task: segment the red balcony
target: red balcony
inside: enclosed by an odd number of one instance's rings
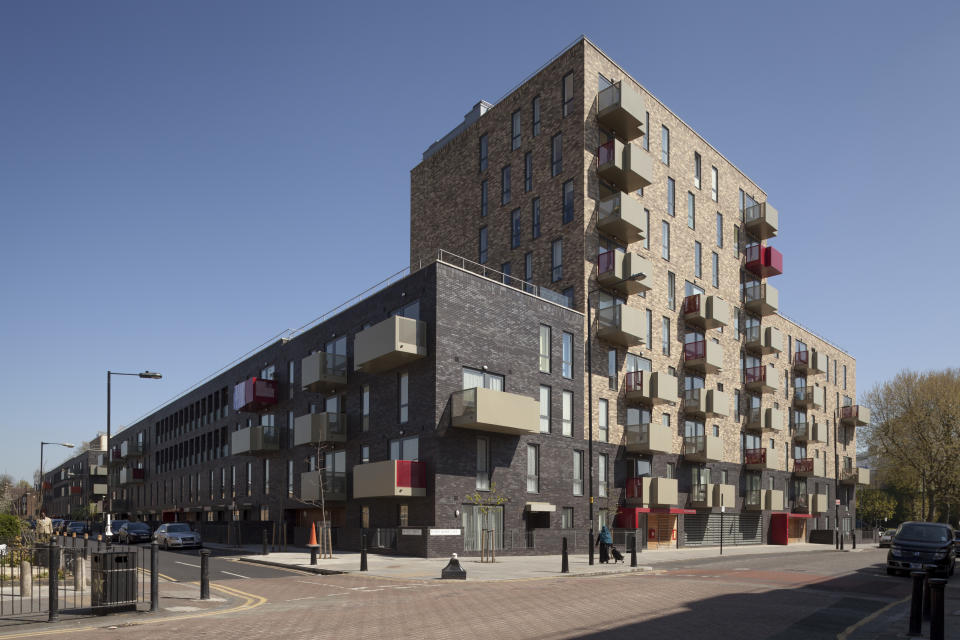
[[[684,360],[698,360],[706,358],[706,340],[700,340],[693,342],[684,344]]]
[[[637,392],[643,392],[643,381],[644,371],[640,370],[641,371],[631,371],[626,373],[625,379],[626,393]]]
[[[794,459],[794,473],[799,473],[812,474],[814,471],[814,458],[803,458],[801,459]]]
[[[745,463],[748,465],[766,465],[767,452],[767,448],[756,448],[754,449],[745,449]]]
[[[77,486],[75,485],[70,487],[70,493],[74,495],[78,495],[82,494],[83,489],[82,486]]]
[[[399,488],[408,488],[412,490],[418,489],[426,491],[426,466],[424,462],[414,461],[398,460],[396,466],[396,486]],[[415,491],[412,495],[418,495]]]
[[[52,485],[50,482],[44,481],[42,484],[42,488],[45,490],[49,490],[52,489]]]
[[[610,250],[598,255],[598,275],[607,273],[613,271],[616,265],[616,250]]]
[[[782,254],[774,248],[758,244],[754,244],[746,247],[745,252],[746,261],[745,266],[749,270],[762,278],[779,275],[783,272],[783,261]]]
[[[683,315],[699,312],[701,303],[702,296],[698,295],[692,295],[684,298],[682,309]]]
[[[767,367],[761,365],[761,366],[749,367],[744,370],[745,380],[745,384],[761,383],[765,383],[767,378]]]
[[[233,407],[236,412],[256,412],[278,403],[278,386],[276,381],[253,377],[235,385],[233,399]]]
[[[626,499],[628,500],[632,499],[641,500],[643,499],[643,482],[644,478],[640,477],[631,477],[626,479]]]

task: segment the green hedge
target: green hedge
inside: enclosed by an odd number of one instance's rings
[[[0,540],[12,540],[20,535],[21,531],[21,525],[18,517],[8,514],[0,514]]]

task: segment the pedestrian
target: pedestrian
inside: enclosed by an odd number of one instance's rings
[[[48,541],[53,532],[52,520],[46,515],[45,511],[41,511],[40,518],[37,523],[37,529],[36,527],[37,534],[41,541]]]
[[[600,549],[599,556],[599,563],[609,563],[609,549],[612,544],[612,536],[607,526],[603,525],[597,539],[597,543]]]

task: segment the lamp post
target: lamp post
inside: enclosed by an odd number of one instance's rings
[[[837,539],[835,542],[835,548],[840,550],[842,543],[842,531],[840,527],[839,502],[839,487],[840,471],[838,452],[837,440],[839,432],[838,426],[839,418],[839,408],[836,408],[834,414],[834,447],[835,469],[835,530],[837,533]]]
[[[74,445],[70,443],[60,442],[41,442],[40,471],[40,511],[43,511],[43,506],[45,490],[44,491],[43,461],[43,447],[49,445],[53,445],[62,446],[68,448],[74,448]]]
[[[586,296],[587,314],[587,359],[588,415],[588,444],[589,508],[590,531],[588,562],[590,566],[594,564],[594,493],[593,470],[593,413],[592,390],[592,309],[590,298],[593,294],[598,293],[601,289],[593,289],[588,291]],[[644,277],[645,274],[637,273],[610,284],[615,285],[634,280]]]
[[[135,376],[147,379],[161,379],[162,375],[156,372],[146,371],[139,373],[128,373],[114,372],[107,370],[107,458],[106,495],[105,504],[106,522],[104,534],[108,539],[112,536],[111,525],[111,508],[112,504],[111,487],[111,481],[112,471],[111,464],[112,460],[111,435],[111,375]]]

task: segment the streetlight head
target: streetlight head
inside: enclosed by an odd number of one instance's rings
[[[74,448],[75,446],[74,444],[68,443],[58,443],[62,446],[69,448]]]
[[[140,378],[161,379],[162,375],[156,372],[145,371],[138,374]]]

